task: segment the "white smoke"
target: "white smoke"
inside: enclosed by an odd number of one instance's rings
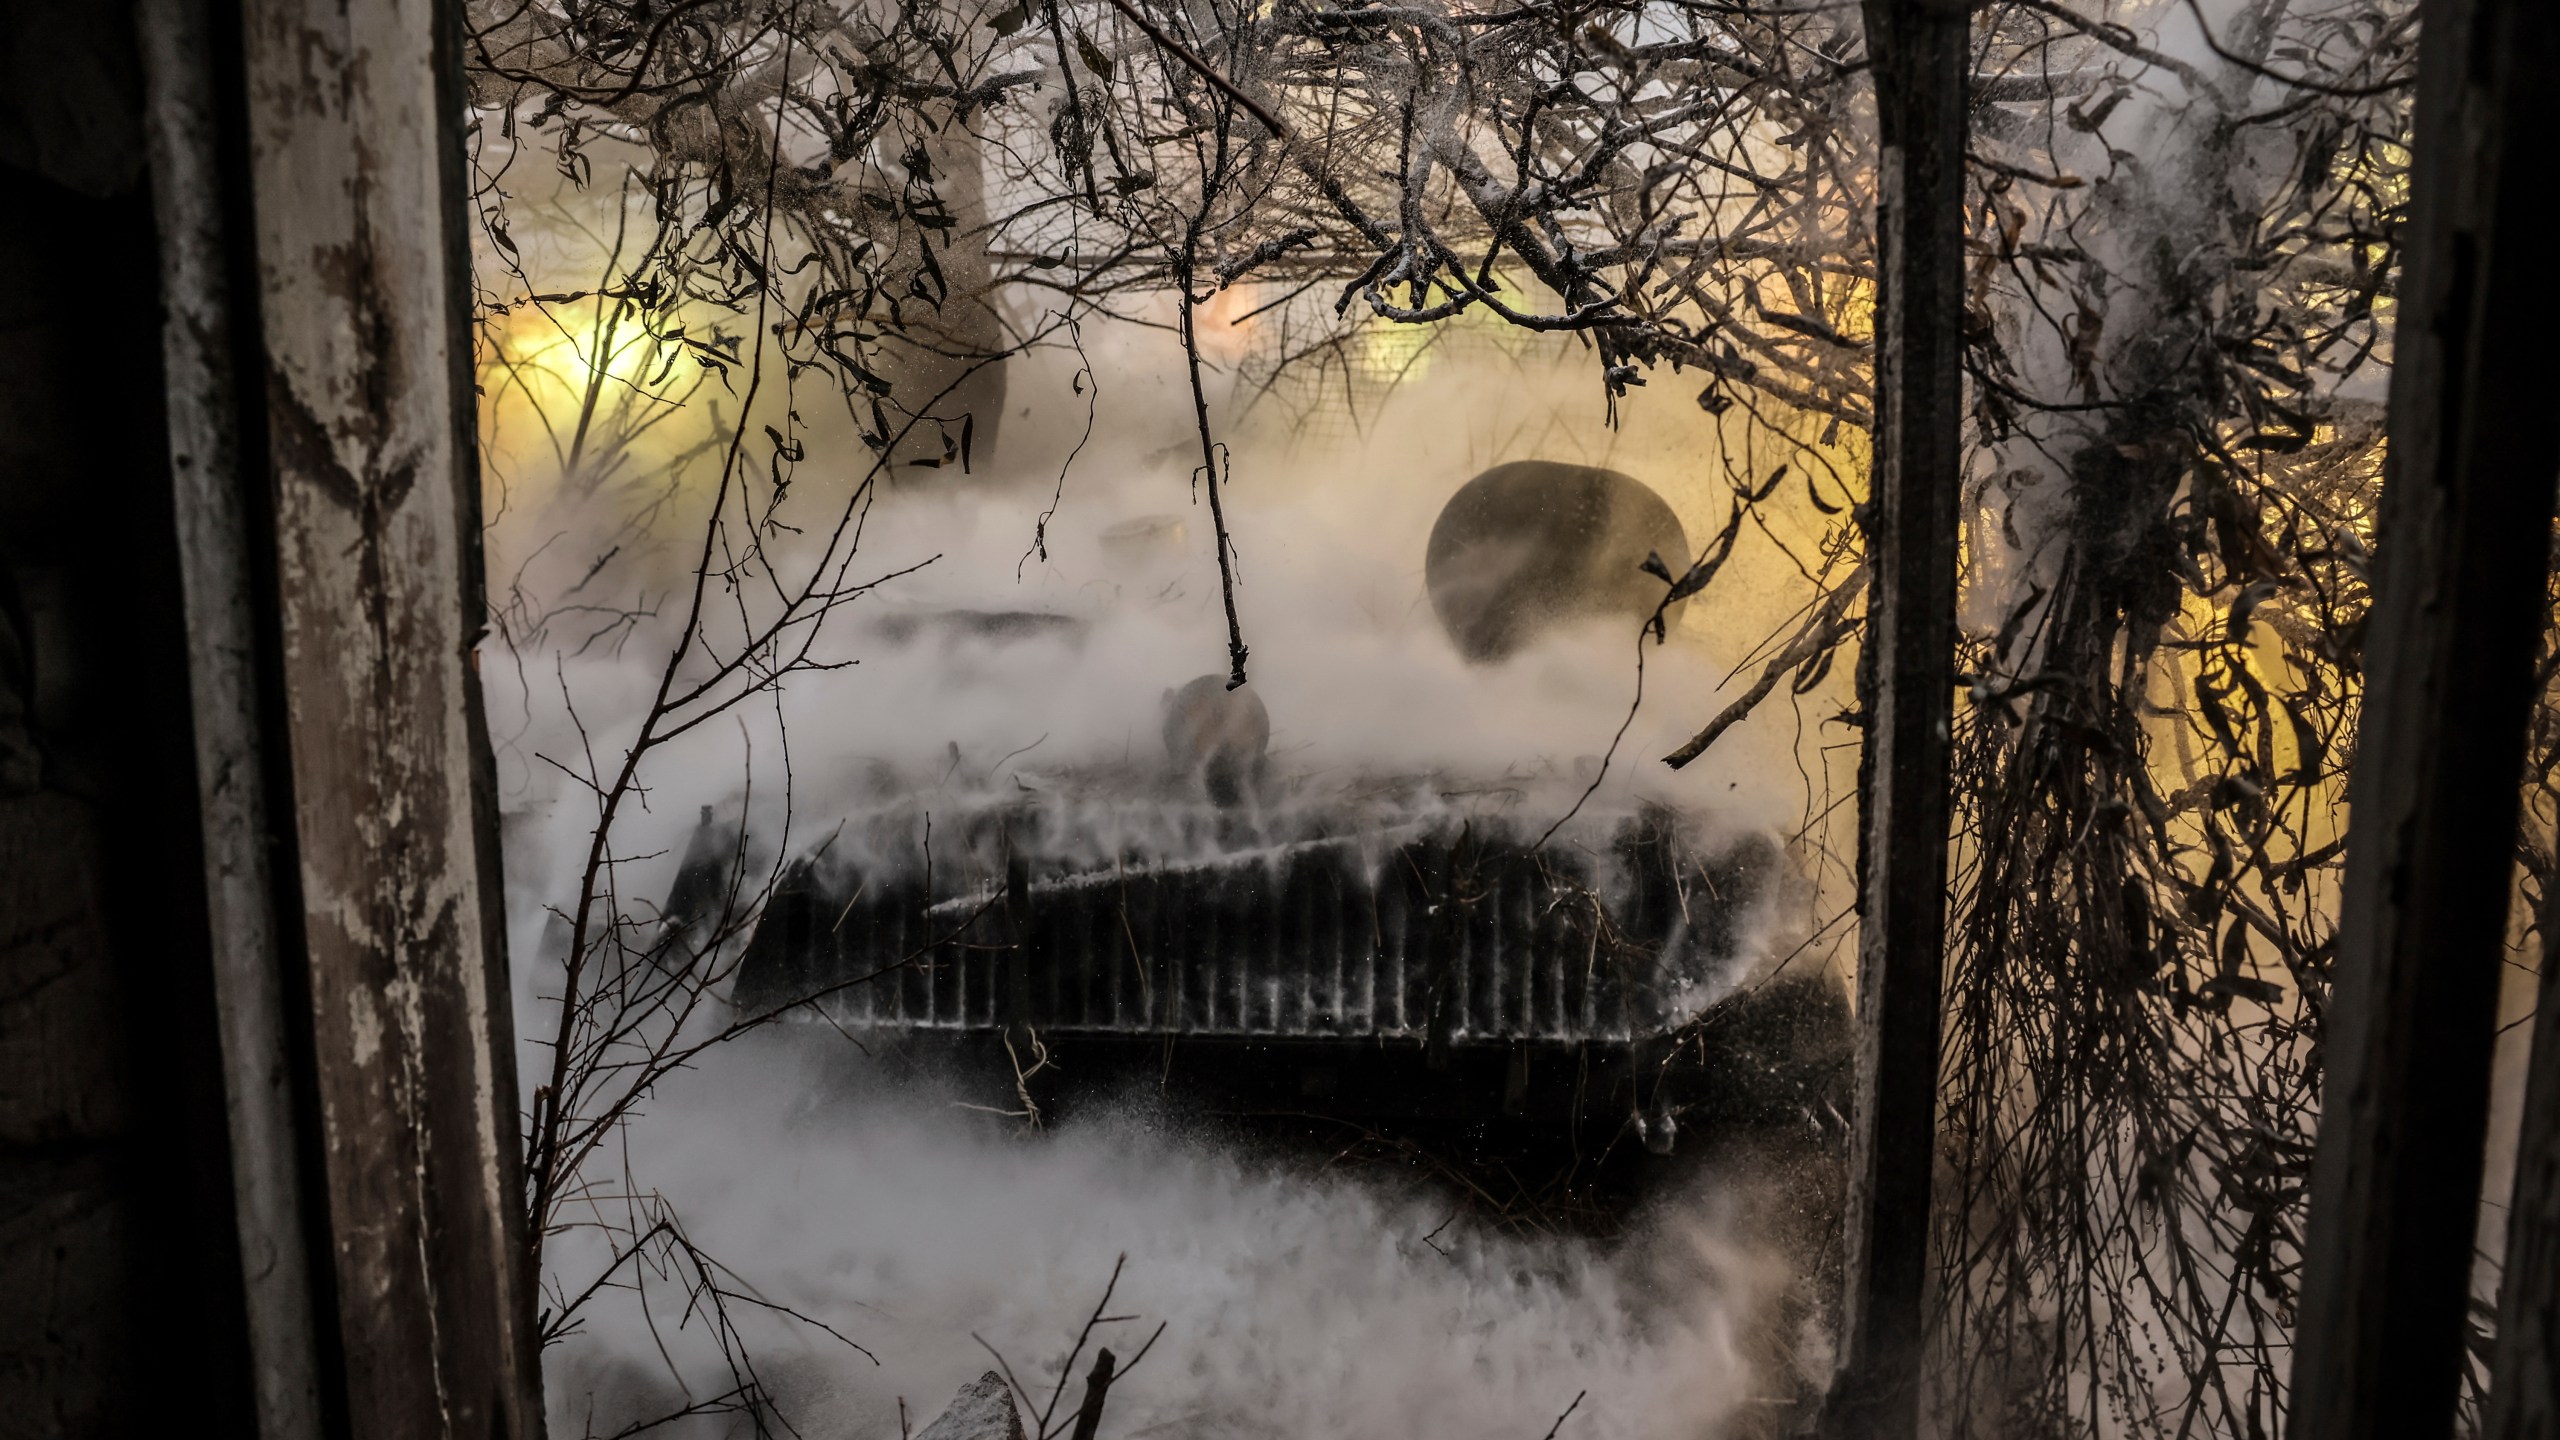
[[[1113,1308],[1166,1323],[1159,1349],[1113,1395],[1107,1435],[1538,1437],[1584,1391],[1566,1437],[1691,1437],[1719,1433],[1792,1385],[1752,1340],[1789,1271],[1727,1223],[1736,1195],[1705,1176],[1621,1241],[1495,1234],[1453,1214],[1446,1195],[1256,1159],[1127,1113],[1028,1138],[931,1093],[853,1086],[816,1056],[852,1046],[823,1029],[724,1047],[659,1089],[621,1143],[634,1191],[662,1196],[740,1288],[832,1327],[877,1355],[876,1365],[806,1323],[742,1303],[756,1364],[805,1435],[897,1435],[901,1400],[915,1428],[991,1363],[972,1332],[1004,1353],[1026,1385],[1044,1386],[1120,1253],[1129,1259]],[[928,564],[836,616],[824,658],[860,663],[804,676],[658,755],[614,834],[622,895],[642,904],[665,894],[699,806],[745,807],[759,864],[807,850],[881,782],[958,798],[1055,786],[1079,767],[1155,761],[1163,693],[1225,664],[1224,621],[1175,353],[1161,335],[1135,329],[1087,334],[1098,395],[1069,383],[1081,363],[1058,351],[1017,362],[999,475],[902,477],[867,519],[858,575]],[[1484,467],[1519,457],[1608,463],[1656,486],[1700,545],[1724,515],[1714,427],[1676,394],[1626,408],[1624,429],[1605,430],[1587,369],[1447,364],[1400,391],[1366,435],[1316,442],[1220,406],[1254,688],[1271,711],[1273,765],[1297,784],[1355,792],[1369,775],[1428,773],[1537,827],[1562,814],[1596,774],[1634,695],[1633,626],[1560,632],[1498,668],[1462,664],[1438,629],[1422,590],[1423,539],[1444,498]],[[562,623],[537,651],[485,660],[500,756],[524,1074],[544,1074],[555,983],[542,964],[548,909],[574,897],[595,814],[591,795],[561,771],[617,761],[654,689],[705,501],[681,486],[636,540],[611,495],[571,501],[523,484],[491,534],[492,574],[542,594],[651,610],[596,643]],[[1647,656],[1646,697],[1590,813],[1665,799],[1723,834],[1772,829],[1822,807],[1820,743],[1774,707],[1679,775],[1654,760],[1720,708],[1752,646],[1783,621],[1795,588],[1744,580]],[[599,1435],[719,1392],[726,1366],[671,1279],[628,1266],[547,1363],[559,1433]],[[857,444],[815,424],[797,490],[807,499],[844,484]],[[942,627],[953,609],[1073,616],[1010,638]],[[599,1235],[574,1230],[553,1241],[552,1269],[581,1283],[604,1267]],[[1106,531],[1169,515],[1182,532],[1173,546],[1106,546]],[[1126,1361],[1143,1331],[1130,1321],[1103,1335]],[[1096,433],[1056,488],[1091,401]],[[1787,563],[1747,544],[1733,574]]]
[[[757,1363],[794,1425],[809,1436],[896,1436],[901,1405],[917,1430],[964,1383],[1003,1360],[1043,1400],[1120,1255],[1127,1259],[1100,1343],[1126,1363],[1161,1321],[1162,1339],[1110,1396],[1105,1434],[1411,1440],[1537,1439],[1582,1394],[1564,1434],[1584,1440],[1703,1438],[1766,1411],[1791,1377],[1756,1373],[1764,1304],[1790,1277],[1784,1264],[1735,1240],[1727,1200],[1710,1186],[1669,1200],[1624,1241],[1496,1235],[1462,1217],[1445,1194],[1271,1164],[1126,1112],[1030,1136],[962,1110],[937,1090],[864,1088],[796,1042],[729,1048],[659,1101],[631,1137],[653,1184],[689,1218],[694,1239],[735,1267],[761,1298],[832,1326],[877,1361],[796,1320],[749,1318]],[[550,1366],[555,1426],[603,1434],[681,1403],[666,1357],[683,1368],[697,1397],[723,1372],[704,1348],[701,1322],[668,1286],[657,1293],[654,1332],[637,1304],[607,1305]],[[1080,1396],[1089,1348],[1059,1413]]]
[[[1637,475],[1672,502],[1696,546],[1725,518],[1716,425],[1674,393],[1623,404],[1620,429],[1602,427],[1596,385],[1571,355],[1532,360],[1480,353],[1427,371],[1394,394],[1364,434],[1310,441],[1270,407],[1245,420],[1223,405],[1218,433],[1235,451],[1228,501],[1253,689],[1271,712],[1273,770],[1301,792],[1359,794],[1381,776],[1427,776],[1471,813],[1504,812],[1533,836],[1568,811],[1608,759],[1607,782],[1582,811],[1596,829],[1650,800],[1694,816],[1709,846],[1748,831],[1775,832],[1827,806],[1822,745],[1847,738],[1797,723],[1845,704],[1846,666],[1804,707],[1772,706],[1682,772],[1658,763],[1757,673],[1749,653],[1802,599],[1802,583],[1766,543],[1747,538],[1726,575],[1646,659],[1644,705],[1612,752],[1638,682],[1632,621],[1560,629],[1497,667],[1466,664],[1442,633],[1424,594],[1421,557],[1437,509],[1467,479],[1504,459],[1545,458],[1608,464]],[[615,833],[625,895],[663,896],[701,806],[752,808],[751,832],[766,852],[804,852],[886,784],[945,806],[1063,786],[1080,768],[1160,765],[1164,696],[1191,679],[1226,668],[1226,633],[1208,515],[1188,479],[1198,451],[1171,342],[1134,326],[1087,332],[1093,390],[1070,383],[1084,361],[1055,349],[1015,360],[1004,452],[992,476],[900,475],[866,520],[857,576],[915,569],[832,615],[818,653],[845,668],[794,676],[776,702],[751,703],[664,753]],[[516,909],[518,945],[531,945],[583,860],[594,807],[555,765],[618,757],[653,692],[692,551],[707,493],[696,487],[659,513],[657,548],[631,543],[603,576],[656,609],[612,644],[564,642],[500,667],[489,685],[514,879],[545,901]],[[492,571],[557,595],[580,585],[620,517],[525,497],[492,534]],[[861,446],[814,425],[795,503],[825,505]],[[953,611],[1066,617],[1007,637],[942,623]],[[1113,528],[1154,519],[1180,535],[1133,555],[1104,543]],[[1091,404],[1095,433],[1058,481]]]

